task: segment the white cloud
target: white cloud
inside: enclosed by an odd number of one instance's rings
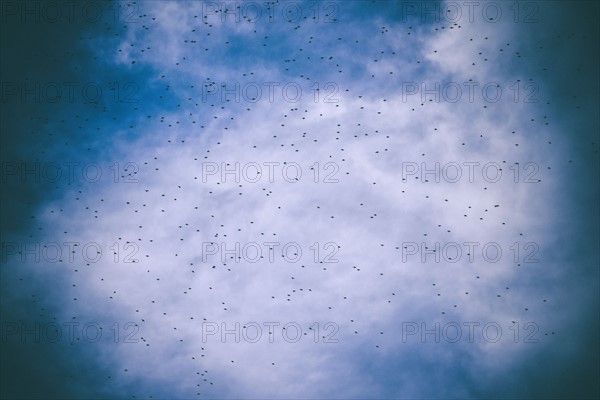
[[[539,321],[545,328],[557,322],[529,284],[506,290],[507,283],[519,279],[521,269],[540,272],[554,264],[540,253],[543,263],[515,267],[509,247],[514,241],[546,243],[559,237],[538,222],[557,207],[548,200],[558,183],[543,172],[543,161],[552,164],[559,154],[544,150],[543,158],[536,156],[544,142],[529,132],[547,127],[528,124],[531,117],[539,118],[540,108],[504,100],[497,103],[422,103],[418,95],[404,103],[400,82],[419,82],[434,76],[459,82],[469,80],[510,82],[511,75],[485,62],[465,70],[478,51],[493,54],[509,37],[508,29],[487,23],[465,24],[459,29],[414,33],[414,45],[404,41],[405,25],[386,23],[389,33],[382,35],[369,23],[359,26],[335,25],[341,35],[365,38],[360,59],[344,45],[316,40],[314,54],[335,54],[335,63],[367,72],[363,80],[351,80],[338,73],[338,104],[316,103],[307,95],[299,102],[215,103],[216,107],[183,101],[192,95],[198,101],[200,80],[210,75],[216,82],[242,80],[241,73],[252,70],[263,79],[286,82],[288,76],[277,62],[258,61],[246,67],[219,63],[216,57],[205,57],[202,47],[222,43],[255,36],[246,24],[214,25],[209,39],[200,28],[196,48],[183,43],[195,26],[190,21],[200,3],[147,3],[145,13],[156,18],[149,30],[133,25],[115,58],[119,61],[143,63],[176,79],[182,106],[164,119],[182,124],[149,123],[141,139],[122,149],[140,166],[139,184],[111,184],[87,190],[81,201],[74,201],[75,190],[46,208],[40,216],[48,227],[45,238],[62,237],[101,244],[103,251],[117,241],[123,258],[127,240],[137,244],[139,264],[114,263],[107,252],[99,262],[65,278],[78,284],[64,289],[65,298],[78,293],[80,300],[65,307],[64,314],[136,322],[146,342],[107,346],[106,361],[130,370],[117,379],[157,381],[173,389],[173,396],[191,397],[198,391],[209,396],[258,397],[365,397],[386,391],[383,383],[362,371],[357,353],[376,360],[383,355],[401,358],[418,349],[429,357],[441,351],[449,364],[470,356],[485,370],[505,370],[530,350],[523,344],[515,345],[508,331],[498,344],[483,343],[439,344],[401,343],[402,322],[439,322],[492,321],[509,330],[510,321]],[[501,242],[504,257],[497,263],[486,262],[476,253],[477,262],[469,263],[465,254],[459,263],[402,262],[402,242],[475,242]],[[300,243],[303,255],[299,263],[279,262],[221,262],[218,255],[202,263],[203,242],[247,243],[272,241]],[[479,173],[473,184],[464,177],[458,184],[402,180],[402,163],[471,162],[502,164],[504,177],[500,183],[488,183]],[[297,161],[303,174],[299,183],[288,183],[276,168],[275,182],[219,182],[215,176],[202,183],[202,162],[255,163]],[[280,322],[275,343],[219,343],[214,335],[206,344],[201,341],[203,322],[254,323]],[[540,163],[541,184],[513,183],[510,166],[531,160]],[[317,322],[338,324],[337,344],[313,343],[308,327]],[[313,242],[339,244],[338,264],[313,263]],[[313,163],[335,162],[337,183],[313,183]],[[282,340],[281,325],[295,321],[309,334],[295,345]],[[399,379],[407,385],[402,395],[416,396],[422,388],[410,379],[422,371],[409,365]],[[289,25],[258,26],[257,31],[281,34]],[[401,55],[416,52],[426,71],[422,76],[414,62]],[[331,26],[313,25],[310,32],[330,34]],[[68,217],[57,218],[49,210],[69,209]],[[302,40],[286,36],[292,52]],[[455,395],[469,396],[468,388],[457,386]],[[433,395],[450,394],[443,388],[431,388]],[[190,112],[199,118],[196,125],[189,123]],[[189,80],[197,85],[194,91],[183,84]],[[312,70],[311,81],[324,81]],[[382,48],[386,58],[374,63]],[[136,52],[146,46],[153,50],[141,54]],[[201,379],[196,372],[209,370]]]

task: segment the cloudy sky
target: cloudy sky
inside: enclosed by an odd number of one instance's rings
[[[166,1],[54,3],[2,2],[1,95],[1,394],[7,398],[285,398],[595,398],[599,396],[599,239],[598,3],[581,1],[493,2],[325,1],[236,2]]]

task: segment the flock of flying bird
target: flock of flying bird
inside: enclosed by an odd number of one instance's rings
[[[118,182],[98,189],[91,183],[53,184],[54,194],[65,196],[42,215],[31,216],[29,241],[60,227],[60,236],[51,241],[95,241],[89,232],[99,235],[103,254],[102,263],[84,262],[69,263],[60,292],[74,303],[90,301],[118,302],[140,331],[140,346],[151,352],[155,342],[186,342],[199,336],[200,324],[251,308],[254,300],[236,292],[240,277],[247,278],[250,270],[265,280],[258,306],[280,307],[292,316],[308,304],[340,325],[340,340],[355,335],[377,352],[391,347],[386,330],[359,324],[362,313],[353,314],[349,301],[365,301],[367,293],[373,292],[373,314],[386,305],[401,304],[405,291],[402,273],[419,274],[429,285],[421,290],[429,296],[436,315],[426,316],[429,322],[481,301],[514,310],[515,320],[523,312],[548,312],[550,297],[529,298],[532,303],[520,303],[521,296],[502,302],[520,287],[518,276],[501,279],[477,267],[458,270],[456,280],[418,263],[401,264],[404,242],[452,240],[455,233],[481,226],[488,230],[517,229],[516,241],[527,241],[518,224],[503,209],[502,188],[481,180],[467,189],[481,198],[462,198],[447,184],[401,182],[398,160],[434,163],[440,145],[426,142],[402,150],[403,137],[416,137],[390,125],[396,112],[419,121],[419,114],[438,115],[432,110],[448,106],[425,101],[401,102],[398,92],[403,72],[397,65],[410,65],[415,72],[432,62],[412,53],[404,42],[390,48],[391,40],[382,40],[379,48],[375,39],[363,37],[367,26],[352,30],[342,19],[326,26],[307,18],[297,23],[279,22],[276,34],[242,20],[243,38],[228,33],[232,24],[214,24],[191,11],[177,29],[176,41],[184,53],[163,60],[162,71],[151,84],[156,90],[140,89],[137,103],[87,104],[69,119],[52,120],[52,116],[27,116],[31,122],[53,127],[31,133],[54,145],[39,150],[42,160],[55,149],[80,155],[83,162],[95,160],[94,145],[77,139],[79,135],[114,134],[118,141],[144,143],[145,132],[154,130],[150,145],[161,149],[148,158],[118,164]],[[313,90],[303,92],[311,101],[289,102],[277,97],[274,103],[232,100],[214,94],[203,100],[204,91],[218,88],[222,58],[228,60],[238,52],[247,60],[266,59],[283,76],[307,89],[315,82],[344,82],[331,97],[335,102],[312,102]],[[166,13],[154,14],[142,1],[138,25],[107,23],[102,32],[121,45],[109,50],[125,60],[134,72],[166,49],[143,40],[159,27]],[[281,179],[281,170],[275,169],[276,182],[268,183],[264,165],[260,183],[221,181],[221,175],[203,175],[203,165],[242,162],[280,161],[279,168],[292,161],[301,165],[302,177],[295,184]],[[277,260],[269,264],[264,247],[260,267],[241,259],[240,255],[211,254],[208,262],[202,260],[205,242],[234,246],[234,242],[287,242],[301,240],[302,258],[297,264],[280,260],[284,256],[274,250]],[[462,46],[471,61],[464,71],[466,77],[498,59],[518,67],[527,63],[526,52],[513,42],[494,48],[489,37],[472,35]],[[406,24],[373,28],[372,38],[394,35],[415,47],[424,35],[458,35],[465,28],[459,23]],[[451,150],[465,159],[494,142],[510,143],[519,159],[521,132],[476,132],[468,128]],[[377,234],[375,228],[393,234],[403,222],[402,211],[387,207],[385,192],[396,194],[398,203],[414,201],[425,214],[441,212],[444,222],[432,224],[428,215],[411,217],[413,237],[403,238]],[[198,397],[217,394],[210,365],[203,361],[211,349],[211,343],[202,343],[197,353],[189,354]],[[526,118],[527,128],[536,130],[540,146],[552,147],[550,135],[543,135],[554,123],[542,109],[551,103],[544,99],[538,105],[540,114]],[[184,82],[200,56],[202,68],[214,64],[214,75],[199,82]],[[234,66],[239,83],[257,82],[265,78],[265,71]],[[32,292],[30,301],[39,307],[39,317],[55,322],[60,311],[46,305]],[[444,121],[421,121],[424,136],[443,137]],[[342,234],[350,226],[360,227],[364,236],[349,239]],[[31,277],[19,273],[14,289],[27,288]],[[465,106],[484,113],[496,105],[481,102]],[[398,168],[393,180],[378,172],[388,164]],[[332,288],[338,275],[359,286]],[[90,306],[70,305],[72,320],[86,320],[77,312]],[[274,355],[259,367],[281,367],[281,359]],[[542,183],[553,170],[544,164],[536,176]],[[498,159],[504,173],[511,173],[512,161]],[[362,250],[366,263],[353,262],[353,251]],[[133,260],[132,264],[106,262],[114,256]],[[253,125],[270,130],[252,138]],[[159,324],[169,325],[171,333],[152,331]],[[319,242],[320,255],[313,263],[314,241]],[[394,262],[392,266],[380,266],[381,257]],[[559,334],[546,325],[543,336]],[[337,263],[324,262],[325,255],[339,258]],[[83,33],[81,43],[98,39]],[[336,183],[322,184],[329,172]],[[125,375],[137,367],[133,363],[122,370]],[[64,143],[56,131],[68,132]],[[334,49],[331,54],[322,54],[322,47]],[[130,154],[151,154],[136,148]],[[328,240],[335,244],[330,249],[322,248]],[[242,154],[242,160],[231,159],[231,154]],[[597,143],[590,144],[591,151],[597,154]],[[568,158],[560,168],[574,163]],[[318,172],[319,184],[311,182]],[[427,145],[436,147],[430,156]]]

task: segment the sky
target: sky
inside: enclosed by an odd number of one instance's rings
[[[335,1],[226,2],[149,0],[133,2],[1,2],[0,286],[1,312],[0,392],[3,398],[360,399],[599,398],[599,354],[599,58],[598,3],[590,1],[485,2]]]

